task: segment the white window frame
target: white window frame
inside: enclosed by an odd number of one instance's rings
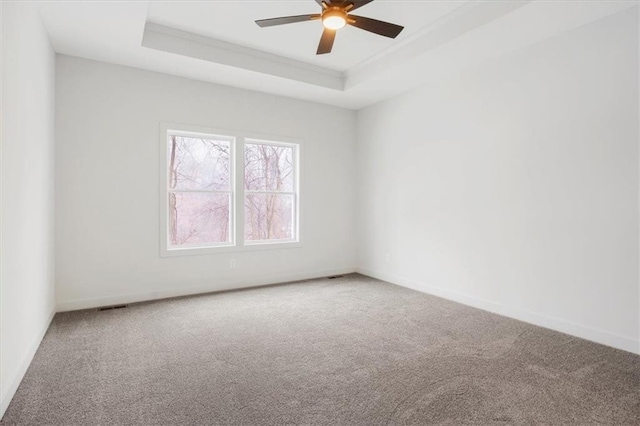
[[[243,198],[243,207],[246,194],[263,194],[290,195],[293,197],[292,210],[292,217],[294,238],[290,239],[270,240],[256,240],[244,241],[245,246],[255,246],[277,244],[298,243],[299,229],[298,225],[299,217],[299,202],[298,204],[299,192],[299,156],[298,152],[299,148],[299,144],[272,141],[253,138],[244,138],[242,146],[242,156],[244,160],[244,146],[246,144],[274,146],[292,148],[293,152],[293,169],[294,174],[293,191],[266,191],[250,190],[248,191],[244,189],[244,161],[243,162],[243,178],[242,182]],[[244,240],[244,231],[243,233],[243,240]]]
[[[161,123],[160,130],[160,257],[167,257],[193,255],[211,255],[246,251],[302,248],[302,207],[301,182],[302,144],[299,138],[272,136],[250,132],[236,131],[173,123]],[[231,194],[230,217],[230,242],[212,245],[197,244],[188,246],[170,247],[169,240],[169,188],[168,151],[170,135],[195,136],[205,138],[216,136],[233,139],[231,146],[231,167],[230,186]],[[294,147],[294,203],[293,228],[296,238],[287,240],[244,241],[244,203],[245,199],[244,180],[244,150],[245,140],[249,143],[259,143],[269,145]],[[226,191],[191,191],[195,192],[228,192]]]

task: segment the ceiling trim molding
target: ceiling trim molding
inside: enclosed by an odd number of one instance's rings
[[[301,82],[315,87],[300,88],[300,92],[330,88],[333,90],[325,95],[332,98],[348,95],[363,102],[382,99],[391,93],[396,93],[423,84],[429,79],[437,78],[454,69],[462,69],[468,65],[469,60],[477,61],[512,51],[573,27],[584,24],[633,5],[628,0],[613,0],[609,2],[585,2],[578,9],[572,6],[578,2],[551,1],[547,3],[534,0],[488,1],[469,1],[433,22],[418,33],[343,72],[231,43],[149,22],[145,24],[142,46],[148,48],[283,79],[292,82]],[[483,33],[483,29],[490,28],[495,21],[503,35],[494,37],[485,33],[484,45],[476,45],[474,52],[465,52],[463,48],[443,50],[445,46],[456,44],[456,40],[464,40],[469,33]],[[528,20],[545,23],[513,37],[506,36],[520,23]]]
[[[344,92],[360,84],[377,77],[463,35],[498,19],[532,2],[534,0],[514,0],[506,2],[469,1],[426,27],[418,33],[398,44],[377,54],[363,62],[343,72],[269,53],[259,50],[150,22],[145,23],[142,42],[143,47],[180,55],[279,77]]]
[[[146,21],[143,34],[142,46],[148,48],[248,70],[293,80],[340,91],[344,91],[344,76],[342,72],[314,65],[258,50],[180,30]]]

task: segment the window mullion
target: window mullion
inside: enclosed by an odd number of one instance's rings
[[[293,183],[294,195],[293,194],[294,200],[292,206],[292,218],[294,222],[293,226],[295,239],[300,240],[300,227],[299,223],[300,219],[300,165],[301,158],[300,151],[300,146],[296,145],[294,148],[294,156],[293,167],[294,179]]]
[[[285,191],[271,191],[251,190],[245,190],[245,194],[253,194],[274,195],[295,195],[296,193],[297,192]]]
[[[245,222],[244,217],[245,212],[244,205],[245,207],[244,199],[245,195],[244,190],[244,172],[244,149],[245,139],[243,136],[239,136],[236,143],[235,168],[235,217],[236,221],[235,226],[235,241],[238,246],[244,246],[244,226]]]
[[[230,190],[204,190],[182,189],[169,189],[168,192],[171,193],[191,193],[212,194],[230,194],[234,191]]]

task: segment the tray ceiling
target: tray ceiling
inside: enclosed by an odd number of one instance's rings
[[[148,10],[148,21],[223,41],[229,42],[335,70],[346,71],[374,55],[406,39],[451,11],[465,3],[464,1],[391,1],[377,0],[359,9],[357,14],[402,25],[406,28],[395,40],[379,36],[351,27],[346,27],[338,31],[332,54],[317,56],[315,52],[323,29],[320,20],[268,28],[259,28],[254,21],[258,19],[315,13],[319,13],[321,9],[314,0],[256,1],[241,1],[189,2],[163,2],[151,3]]]
[[[359,9],[357,14],[404,25],[405,29],[395,41],[349,27],[339,30],[332,54],[319,56],[314,54],[323,28],[318,21],[262,29],[253,22],[257,19],[318,12],[319,8],[314,0],[156,1],[80,1],[44,1],[40,3],[42,17],[56,52],[64,54],[215,83],[357,109],[424,84],[435,84],[437,80],[492,58],[500,56],[630,7],[637,7],[634,1],[570,1],[562,0],[497,2],[489,1],[459,1],[377,0]]]

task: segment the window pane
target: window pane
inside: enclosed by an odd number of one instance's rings
[[[229,140],[210,138],[187,137],[171,135],[169,139],[168,155],[169,171],[169,188],[174,189],[201,190],[230,190],[230,171],[231,167],[230,156],[231,144]]]
[[[244,148],[245,162],[245,190],[268,191],[275,191],[294,192],[294,187],[295,172],[294,165],[294,152],[293,147],[246,143]]]
[[[213,244],[230,242],[229,222],[230,212],[230,194],[198,193],[169,193],[169,238],[171,246],[178,246],[198,244]]]
[[[280,195],[266,194],[258,194],[254,193],[245,195],[245,240],[249,241],[270,240],[289,240],[294,239],[293,224],[293,213],[294,199],[293,195],[287,194]]]

